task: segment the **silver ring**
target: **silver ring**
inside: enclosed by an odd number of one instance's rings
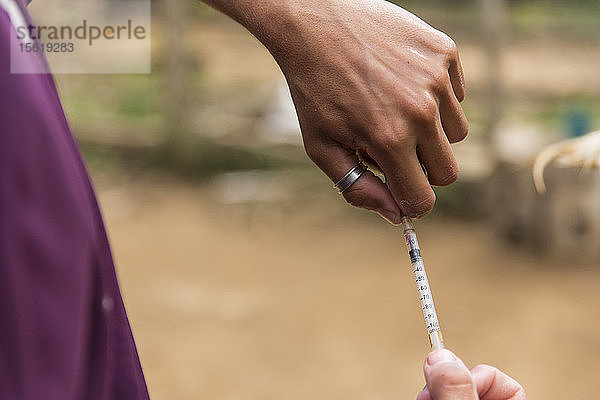
[[[364,163],[360,162],[351,169],[338,181],[334,185],[335,188],[337,188],[340,194],[345,192],[347,190],[358,180],[367,169],[367,167]]]

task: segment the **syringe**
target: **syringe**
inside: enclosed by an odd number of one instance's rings
[[[402,218],[402,223],[406,244],[408,249],[419,296],[432,350],[435,350],[444,348],[443,339],[438,320],[431,291],[426,273],[417,238],[415,230],[411,219],[406,216]]]

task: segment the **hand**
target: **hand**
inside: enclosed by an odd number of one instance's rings
[[[382,171],[389,182],[389,189],[370,172],[364,175],[343,195],[350,204],[379,212],[393,223],[400,223],[401,213],[415,217],[428,213],[434,205],[435,195],[430,185],[447,185],[457,180],[458,168],[450,143],[462,140],[468,132],[468,124],[459,102],[466,96],[463,74],[455,43],[447,36],[401,8],[385,1],[345,0],[343,1],[295,2],[297,18],[283,35],[286,39],[269,46],[287,79],[300,121],[306,150],[311,159],[335,182],[356,164],[356,151]],[[429,181],[422,170],[421,163],[428,172]]]
[[[434,205],[435,195],[430,185],[447,185],[457,180],[458,168],[450,144],[462,140],[468,132],[468,123],[459,103],[465,96],[463,73],[455,43],[445,34],[433,28],[412,14],[385,0],[314,0],[292,1],[270,0],[203,0],[243,23],[270,51],[286,76],[299,118],[307,154],[335,183],[357,163],[356,152],[385,174],[390,189],[369,171],[343,194],[347,201],[356,206],[376,211],[395,224],[401,223],[401,213],[414,217],[428,213]],[[421,166],[427,170],[429,181]]]
[[[417,400],[527,400],[524,390],[519,383],[497,369],[487,365],[478,365],[469,371],[461,360],[447,349],[435,351],[429,354],[424,366],[424,371],[427,384],[421,393],[417,396]]]

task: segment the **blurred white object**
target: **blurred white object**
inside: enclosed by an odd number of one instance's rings
[[[501,122],[495,135],[494,135],[492,144],[499,161],[511,163],[527,163],[543,148],[557,139],[560,135],[543,129],[542,127],[518,120],[507,120]]]
[[[533,174],[535,186],[537,191],[542,194],[546,192],[546,188],[543,175],[546,167],[552,160],[556,160],[559,167],[600,168],[600,131],[596,131],[580,137],[560,142],[547,147],[538,154],[533,165]]]
[[[266,142],[277,144],[285,144],[302,145],[302,140],[300,128],[292,98],[286,83],[282,81],[277,86],[275,94],[272,103],[268,105],[263,119],[258,122],[257,129],[259,136]]]
[[[496,188],[493,218],[500,232],[513,243],[525,245],[547,256],[570,262],[600,260],[600,248],[598,244],[600,237],[600,190],[600,130],[574,139],[566,140],[547,146],[527,163],[502,163],[495,177],[496,180],[492,187]],[[532,183],[532,174],[535,186]]]

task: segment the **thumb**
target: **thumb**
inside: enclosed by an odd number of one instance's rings
[[[402,214],[392,195],[384,183],[370,171],[365,171],[343,194],[346,201],[353,206],[376,212],[393,224],[398,224],[401,222]],[[334,143],[322,144],[313,140],[311,141],[305,139],[305,148],[307,153],[313,162],[327,174],[333,182],[337,182],[342,177],[357,164],[358,160],[355,152],[344,148]]]
[[[427,384],[425,389],[433,400],[478,400],[479,398],[471,374],[462,361],[450,351],[446,349],[437,350],[429,354],[424,365],[424,373]]]

